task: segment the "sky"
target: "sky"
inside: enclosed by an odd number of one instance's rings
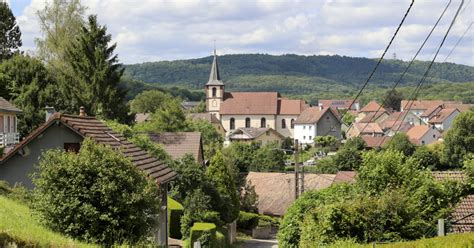
[[[101,24],[106,26],[117,45],[117,51],[120,61],[125,64],[155,61],[197,58],[211,55],[215,46],[218,54],[251,53],[317,55],[339,55],[375,58],[380,57],[410,4],[408,0],[250,0],[82,0],[82,4],[87,7],[87,14],[96,14]],[[417,0],[385,58],[411,59],[427,35],[449,0]],[[443,62],[462,34],[468,30],[465,36],[446,61],[474,66],[474,27],[467,28],[473,21],[474,2],[466,0],[463,9],[438,56],[437,62]],[[23,49],[31,54],[35,53],[35,38],[42,36],[35,13],[43,8],[48,1],[42,0],[6,0],[12,9],[22,32]],[[418,58],[430,61],[452,19],[461,0],[453,0],[447,12]]]

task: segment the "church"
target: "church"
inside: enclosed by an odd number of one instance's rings
[[[226,92],[224,83],[221,79],[219,72],[218,60],[215,50],[209,80],[205,86],[206,96],[206,108],[208,112],[216,116],[221,122],[227,134],[239,128],[272,128],[285,137],[294,137],[294,122],[303,111],[310,106],[303,100],[296,100],[284,98],[277,92]]]

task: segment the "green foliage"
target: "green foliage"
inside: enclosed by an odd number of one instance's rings
[[[39,60],[27,56],[17,55],[3,62],[0,66],[0,88],[4,87],[6,90],[1,93],[7,100],[11,100],[13,104],[24,112],[18,117],[18,128],[22,136],[25,136],[44,122],[45,118],[44,109],[45,106],[53,106],[61,108],[62,104],[57,91],[57,86],[50,74]]]
[[[353,196],[355,191],[354,188],[347,184],[337,184],[333,186],[319,191],[307,191],[300,197],[288,208],[282,221],[277,235],[279,246],[283,247],[294,248],[299,247],[302,227],[304,219],[307,214],[311,209],[319,207],[349,198],[349,199]]]
[[[69,107],[71,111],[76,111],[80,106],[84,106],[90,115],[94,115],[101,116],[107,119],[117,119],[123,121],[127,119],[128,108],[125,102],[125,91],[118,87],[124,70],[118,60],[118,55],[113,53],[117,44],[109,45],[112,37],[107,31],[106,27],[98,24],[96,16],[90,15],[86,24],[82,25],[81,29],[76,38],[71,45],[66,48],[66,55],[69,59],[70,66],[74,76],[64,75],[71,83],[64,84],[65,88],[66,96],[70,101]]]
[[[355,121],[356,117],[356,116],[348,112],[347,112],[343,114],[342,118],[342,122],[348,126],[349,126]]]
[[[81,150],[77,154],[58,150],[51,150],[44,153],[39,164],[39,173],[32,179],[35,184],[34,197],[34,210],[41,218],[44,224],[54,230],[79,239],[108,245],[125,242],[134,243],[149,235],[156,222],[159,209],[159,195],[157,185],[149,179],[121,154],[108,147],[96,144],[87,138],[82,144]]]
[[[255,151],[253,162],[248,170],[253,171],[265,171],[263,172],[274,171],[278,172],[284,170],[285,161],[286,159],[284,151],[281,150],[278,144],[274,143],[267,143]]]
[[[238,229],[247,230],[251,230],[257,226],[258,224],[259,218],[259,214],[248,212],[240,211],[239,214],[237,221],[237,227]]]
[[[197,241],[200,241],[201,245],[201,247],[210,248],[218,248],[217,243],[216,245],[217,240],[216,235],[216,225],[212,223],[194,223],[194,224],[191,229],[190,242],[190,248],[191,248],[193,243]]]
[[[20,48],[22,44],[21,37],[21,32],[19,27],[16,22],[16,20],[11,10],[6,2],[0,2],[0,20],[2,20],[2,25],[0,25],[0,64],[4,60],[10,58],[14,53],[18,52],[19,46]]]
[[[438,170],[442,168],[441,162],[439,158],[437,153],[435,152],[430,148],[426,146],[418,146],[420,147],[416,147],[416,149],[412,156],[419,164],[422,168],[428,168],[432,170]]]
[[[325,136],[316,136],[314,139],[314,144],[324,148],[334,148],[338,143],[338,141],[336,137],[329,135]]]
[[[292,138],[290,137],[285,137],[281,143],[281,148],[287,150],[292,150],[294,145],[294,142]]]
[[[189,120],[189,128],[194,131],[200,132],[202,137],[203,144],[204,150],[204,158],[211,158],[216,152],[216,151],[221,149],[224,139],[223,137],[216,129],[212,124],[205,120]]]
[[[198,189],[205,191],[208,186],[206,185],[205,172],[205,167],[195,161],[194,157],[190,154],[186,154],[185,156],[171,164],[172,169],[177,173],[177,177],[170,183],[170,188],[169,195],[176,200],[180,202],[184,203],[186,198],[191,195],[191,192]],[[186,210],[188,208],[185,204]]]
[[[409,156],[412,155],[415,150],[415,145],[413,145],[410,141],[408,136],[404,133],[396,133],[384,148],[402,152],[405,156]]]
[[[459,114],[455,119],[451,127],[447,132],[445,136],[444,149],[445,159],[446,159],[445,163],[448,168],[459,168],[462,166],[463,162],[465,156],[471,153],[474,153],[474,111],[469,111]]]
[[[130,103],[130,110],[134,113],[154,113],[159,109],[163,109],[167,108],[167,104],[172,100],[172,96],[168,94],[158,90],[151,90],[142,92],[135,97]]]
[[[403,94],[394,89],[392,90],[388,90],[383,98],[382,105],[385,109],[391,110],[400,111],[400,106],[401,102],[404,98]]]
[[[155,111],[151,116],[151,121],[146,122],[142,123],[136,124],[134,128],[139,131],[154,132],[166,132],[189,131],[189,124],[186,120],[186,117],[180,105],[180,101],[176,99],[172,99],[167,102]]]
[[[218,194],[213,196],[213,204],[218,205],[217,210],[220,214],[223,221],[230,223],[236,219],[238,215],[240,206],[239,205],[239,198],[238,193],[233,176],[227,165],[225,164],[224,159],[221,152],[219,150],[211,160],[210,164],[207,169],[205,174],[207,179],[213,184]]]
[[[245,183],[243,187],[241,187],[240,194],[240,209],[244,211],[257,212],[258,208],[257,206],[258,204],[258,196],[255,190],[255,186],[253,185],[251,181],[247,181],[244,179],[242,180],[246,182]]]
[[[183,216],[184,212],[184,207],[178,202],[169,197],[168,198],[168,227],[169,237],[177,239],[181,239],[182,238],[181,231],[181,217]]]
[[[343,56],[309,56],[287,55],[276,56],[260,54],[238,54],[219,56],[219,65],[224,79],[230,91],[277,91],[284,94],[304,94],[308,92],[314,92],[314,99],[329,99],[325,93],[336,94],[343,97],[351,97],[356,90],[356,86],[365,79],[375,65],[376,60],[365,58],[355,58]],[[185,86],[192,88],[203,89],[208,79],[212,56],[203,58],[186,60],[135,64],[126,66],[126,74],[136,79],[151,83],[159,82],[164,84]],[[472,67],[447,63],[435,63],[426,86],[434,82],[461,82],[474,81]],[[386,60],[379,68],[381,73],[374,76],[371,82],[375,85],[386,86],[397,80],[409,62],[394,60]],[[428,62],[416,61],[400,84],[404,85],[419,81],[423,74]]]
[[[236,143],[231,143],[231,145],[224,149],[223,152],[225,158],[230,167],[239,172],[248,172],[250,169],[254,161],[254,154],[257,149],[259,149],[259,145],[256,143],[251,143],[249,144],[241,142],[234,142]]]
[[[196,113],[202,113],[206,112],[206,102],[203,100],[201,100],[199,104],[194,109],[193,108],[191,112]]]

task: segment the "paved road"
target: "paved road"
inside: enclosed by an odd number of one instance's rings
[[[243,241],[240,247],[243,248],[278,248],[278,245],[276,240],[267,240],[255,239],[252,239]]]

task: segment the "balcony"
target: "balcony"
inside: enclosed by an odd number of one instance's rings
[[[19,133],[0,133],[0,147],[6,147],[15,145],[15,144],[19,143],[19,137],[20,137]]]

